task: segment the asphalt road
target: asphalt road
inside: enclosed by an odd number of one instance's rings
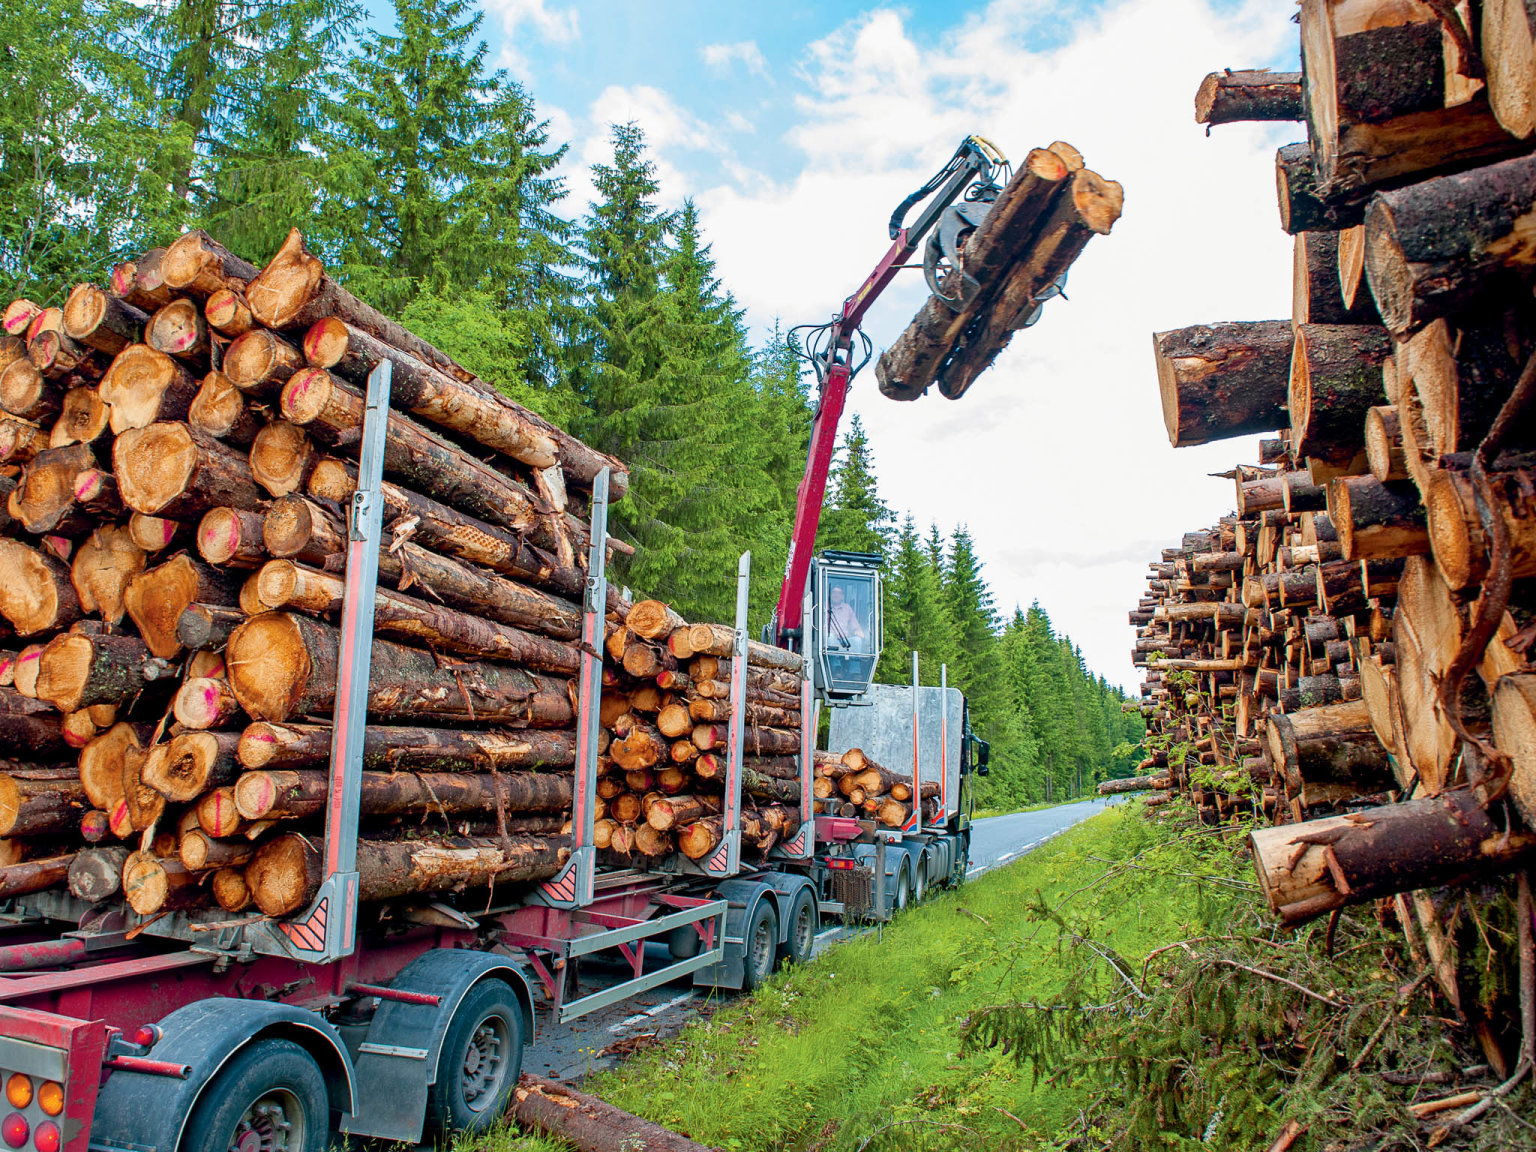
[[[672,1036],[709,1004],[727,1001],[733,994],[695,988],[685,979],[630,998],[621,1003],[564,1025],[547,1025],[541,1011],[536,1042],[525,1054],[524,1068],[557,1080],[576,1081],[589,1072],[610,1068],[621,1062],[635,1047]],[[1099,812],[1119,798],[1090,800],[1031,812],[987,818],[973,824],[969,879],[1010,862],[1057,834]],[[606,982],[616,982],[627,975],[627,966],[598,959],[585,962],[581,970],[582,993],[594,992]],[[818,938],[817,951],[849,935],[840,925],[828,928]],[[653,945],[647,949],[648,967],[659,967],[670,960],[665,947]],[[874,929],[853,929],[853,934]]]

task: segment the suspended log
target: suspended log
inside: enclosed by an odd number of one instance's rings
[[[1291,325],[1283,320],[1205,325],[1154,334],[1154,348],[1165,423],[1172,446],[1181,447],[1284,427],[1287,423],[1286,399],[1293,340]]]
[[[434,772],[511,770],[568,767],[575,763],[575,733],[561,730],[482,731],[369,725],[363,730],[363,767],[376,770]],[[254,723],[243,731],[237,754],[246,768],[304,768],[329,763],[333,730],[329,725]]]
[[[1422,888],[1460,885],[1527,864],[1536,852],[1536,835],[1519,828],[1502,828],[1470,793],[1463,791],[1382,806],[1362,812],[1253,831],[1248,838],[1260,884],[1272,911],[1288,925],[1299,924],[1339,908]]]
[[[432,717],[453,721],[536,727],[565,727],[575,723],[567,682],[492,663],[462,664],[382,640],[374,640],[368,696],[368,713],[378,719]],[[329,711],[334,702],[339,633],[328,625],[289,613],[271,612],[253,618],[232,634],[226,648],[230,683],[243,708],[255,719],[281,722],[292,716]]]
[[[161,423],[121,433],[113,444],[113,469],[123,501],[132,511],[168,519],[198,519],[213,507],[224,506],[255,511],[264,501],[246,460],[225,444],[182,423]]]
[[[558,457],[555,439],[524,417],[523,409],[509,401],[474,388],[334,316],[312,324],[304,339],[304,355],[311,366],[330,370],[361,385],[377,364],[387,360],[392,364],[391,405],[498,451],[536,470],[556,465]],[[330,364],[317,363],[322,359],[332,360]]]
[[[1370,408],[1385,401],[1381,369],[1392,348],[1386,330],[1362,325],[1297,325],[1289,381],[1289,408],[1292,443],[1298,455],[1315,458],[1335,466],[1346,466],[1363,448],[1364,417]]]
[[[572,784],[569,775],[518,773],[503,775],[461,773],[365,772],[361,774],[360,811],[365,815],[453,814],[483,812],[563,811],[572,804]],[[247,771],[240,776],[234,792],[236,806],[241,816],[249,820],[314,816],[324,812],[330,795],[329,771],[313,769]]]
[[[360,877],[359,898],[366,902],[446,889],[534,881],[550,878],[560,869],[568,852],[563,837],[470,838],[453,836],[397,842],[360,838],[357,847],[357,868]],[[283,916],[305,906],[315,896],[324,873],[319,852],[306,836],[287,833],[263,845],[246,869],[245,878],[258,909],[265,915]]]

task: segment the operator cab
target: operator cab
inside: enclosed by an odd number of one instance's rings
[[[814,649],[818,685],[832,704],[866,694],[872,681],[883,643],[882,583],[880,573],[881,557],[877,554],[826,550],[813,561],[813,585],[815,602]]]

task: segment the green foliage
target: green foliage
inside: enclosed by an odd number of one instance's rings
[[[828,480],[828,496],[823,509],[818,534],[818,548],[874,553],[884,557],[889,553],[894,516],[879,494],[868,440],[861,418],[856,414],[851,417]]]

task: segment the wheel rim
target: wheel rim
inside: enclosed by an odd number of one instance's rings
[[[493,1013],[486,1016],[472,1031],[465,1052],[461,1081],[463,1100],[470,1110],[480,1112],[491,1106],[501,1091],[509,1069],[510,1030],[506,1021],[501,1015]]]
[[[794,925],[794,936],[796,943],[798,957],[803,959],[810,956],[814,944],[815,930],[813,907],[809,902],[803,902],[800,906]]]
[[[774,950],[774,941],[769,918],[763,917],[758,923],[752,942],[752,952],[753,970],[760,976],[765,976],[770,969]]]
[[[911,898],[911,879],[909,874],[904,872],[899,876],[896,903],[896,907],[901,910],[907,906]]]
[[[230,1141],[229,1152],[295,1152],[305,1147],[307,1117],[302,1103],[296,1094],[285,1088],[274,1088],[262,1094],[245,1110],[236,1125]]]
[[[924,897],[926,888],[926,875],[924,869],[919,869],[916,876],[913,888],[913,894],[914,898],[917,902],[921,902]]]

